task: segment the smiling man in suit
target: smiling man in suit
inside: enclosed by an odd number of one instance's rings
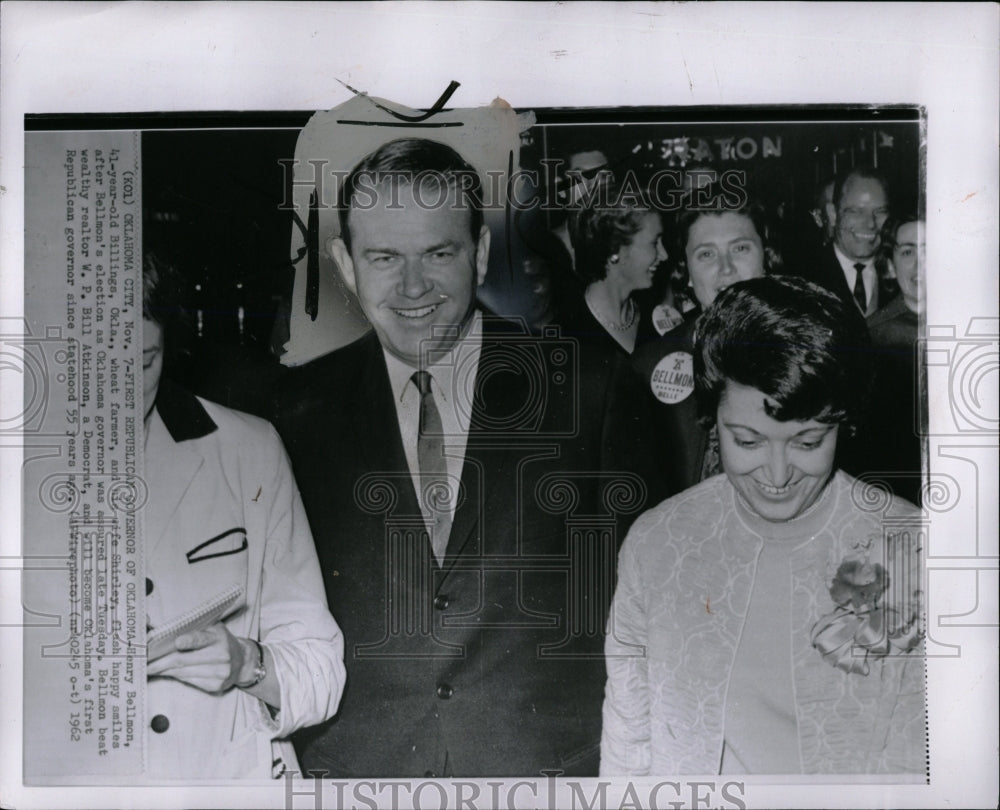
[[[885,291],[880,289],[880,282],[874,260],[881,242],[881,230],[889,214],[889,190],[885,178],[873,168],[861,166],[850,169],[835,180],[832,199],[826,206],[827,217],[833,228],[833,243],[825,247],[812,265],[801,267],[803,275],[838,295],[843,300],[856,306],[863,315],[870,316],[884,304]]]
[[[423,138],[386,143],[358,164],[340,190],[341,235],[327,245],[373,328],[356,342],[290,372],[281,389],[278,417],[312,526],[331,604],[345,633],[348,682],[340,711],[332,721],[299,736],[302,770],[339,777],[535,776],[547,768],[571,774],[596,774],[604,671],[601,649],[617,550],[628,521],[645,506],[649,489],[640,474],[642,419],[631,414],[628,371],[611,353],[597,363],[556,333],[537,337],[478,308],[475,295],[487,272],[491,233],[483,221],[479,174],[452,148]]]

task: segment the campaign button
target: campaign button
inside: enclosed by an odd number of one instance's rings
[[[677,404],[685,400],[694,391],[693,357],[689,352],[679,351],[667,355],[658,362],[650,377],[650,387],[655,397],[665,404]]]

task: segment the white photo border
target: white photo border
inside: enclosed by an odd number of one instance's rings
[[[788,104],[914,104],[927,108],[928,300],[928,329],[953,329],[956,342],[970,329],[996,329],[998,294],[998,98],[1000,11],[995,4],[669,3],[296,3],[132,4],[4,2],[0,30],[0,98],[3,104],[0,137],[0,318],[19,318],[23,302],[24,114],[43,113],[329,109],[352,94],[342,83],[415,108],[429,107],[453,78],[462,84],[448,106],[479,107],[501,96],[515,108]],[[996,429],[984,435],[955,433],[949,448],[975,448],[975,506],[940,517],[943,541],[976,532],[980,556],[966,560],[979,585],[978,602],[968,593],[932,591],[940,617],[976,610],[976,621],[953,621],[940,631],[962,648],[961,658],[929,666],[931,785],[850,785],[840,781],[759,785],[747,778],[748,806],[995,806],[997,793],[996,477]],[[0,443],[2,538],[0,577],[0,676],[5,709],[0,725],[0,796],[5,807],[147,806],[287,806],[283,783],[271,794],[246,784],[205,788],[24,788],[21,775],[21,651],[19,446]],[[930,390],[932,436],[950,432],[950,390]],[[985,368],[982,409],[996,423],[996,355]],[[20,385],[0,386],[0,415],[20,413]],[[521,791],[517,800],[547,806],[548,796]],[[313,807],[311,795],[295,797],[295,806]],[[949,558],[939,564],[956,570],[961,563]],[[623,794],[608,792],[617,808]]]

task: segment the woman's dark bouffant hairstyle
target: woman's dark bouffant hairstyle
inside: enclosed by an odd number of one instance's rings
[[[874,263],[880,280],[884,281],[888,275],[888,262],[892,257],[896,244],[898,231],[903,225],[920,221],[919,215],[914,210],[899,216],[890,216],[885,222],[881,231],[881,238],[880,245],[876,253]]]
[[[866,324],[856,308],[847,306],[839,297],[810,282],[791,276],[772,276],[736,283],[722,291],[697,323],[694,364],[696,391],[701,419],[708,424],[714,423],[719,401],[729,380],[758,390],[776,403],[776,407],[764,406],[768,416],[779,421],[815,421],[841,424],[853,433],[866,410],[871,381],[871,344]]]
[[[196,333],[192,311],[185,304],[185,279],[175,267],[154,251],[146,249],[143,255],[143,317],[154,321],[162,327],[164,344],[164,373],[177,361],[190,354]]]
[[[645,194],[617,184],[612,184],[595,192],[589,204],[570,215],[568,227],[571,242],[574,249],[574,269],[585,286],[605,278],[607,273],[607,261],[624,246],[630,244],[634,235],[641,230],[645,215],[651,212],[656,213]]]

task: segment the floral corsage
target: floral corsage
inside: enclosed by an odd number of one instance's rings
[[[923,636],[918,619],[917,589],[890,587],[890,578],[883,565],[857,560],[843,560],[839,566],[829,591],[836,608],[818,620],[811,633],[812,644],[828,662],[848,673],[867,675],[870,669],[869,658],[883,658],[891,652],[899,654],[909,652],[918,645]],[[898,600],[888,599],[887,590],[894,594],[898,591],[908,596]],[[909,586],[904,574],[898,584]]]

